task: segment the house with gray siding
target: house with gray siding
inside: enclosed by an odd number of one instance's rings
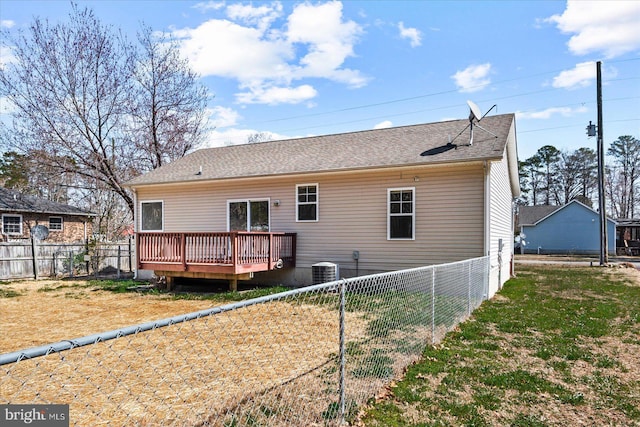
[[[524,253],[547,254],[600,254],[600,230],[599,213],[576,199],[563,206],[520,206],[518,225],[521,233],[525,235]],[[616,222],[607,218],[607,236],[609,253],[615,254],[616,228]]]
[[[519,194],[515,118],[513,113],[483,117],[481,126],[490,132],[476,130],[472,140],[468,119],[267,142],[202,149],[132,180],[126,184],[134,193],[136,204],[135,219],[140,275],[149,270],[166,277],[213,277],[302,286],[312,284],[312,266],[324,262],[338,265],[340,276],[346,277],[450,262],[491,255],[491,294],[510,277],[513,246],[513,201]]]

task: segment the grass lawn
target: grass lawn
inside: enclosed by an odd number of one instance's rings
[[[519,266],[516,278],[509,281],[496,297],[484,303],[469,320],[447,335],[440,344],[425,351],[421,361],[409,367],[404,378],[391,386],[363,412],[357,425],[365,426],[640,426],[640,272],[629,268],[586,268],[562,266]]]

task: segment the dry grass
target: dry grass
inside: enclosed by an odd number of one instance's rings
[[[299,301],[280,301],[238,309],[200,319],[89,346],[3,366],[0,370],[0,403],[69,403],[72,425],[196,425],[205,421],[210,425],[221,425],[242,419],[242,424],[262,418],[286,420],[287,425],[312,425],[323,421],[323,414],[337,397],[335,388],[338,381],[337,361],[339,318],[333,304],[312,305]],[[120,294],[71,286],[69,282],[41,281],[6,284],[21,296],[0,299],[1,321],[0,347],[6,352],[204,309],[212,306],[211,301],[170,300],[158,295]],[[349,313],[350,330],[355,336],[362,335],[366,324],[358,313]]]
[[[22,281],[1,285],[2,289],[16,292],[20,296],[9,298],[0,298],[0,354],[87,335],[209,308],[215,305],[211,301],[195,300],[171,300],[165,296],[134,293],[115,294],[108,291],[85,287],[84,282],[45,280],[41,281]]]

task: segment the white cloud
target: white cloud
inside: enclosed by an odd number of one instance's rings
[[[216,129],[228,127],[236,125],[240,116],[238,112],[230,108],[218,106],[211,108],[207,111],[210,122]]]
[[[465,69],[457,72],[453,75],[451,77],[455,82],[461,92],[475,92],[483,89],[491,82],[488,76],[491,70],[491,63],[484,63],[486,64],[475,65],[471,65]]]
[[[264,33],[255,28],[242,26],[227,20],[208,20],[195,29],[174,30],[173,35],[181,39],[181,49],[183,54],[189,61],[194,71],[204,76],[215,76],[235,78],[242,82],[248,82],[256,80],[286,79],[290,74],[290,68],[285,60],[289,59],[294,55],[290,45],[281,40],[264,40]]]
[[[17,112],[17,107],[16,109],[15,104],[6,97],[0,97],[0,115],[9,114],[14,113],[12,112]]]
[[[0,28],[12,28],[15,24],[15,22],[11,20],[0,20]]]
[[[359,71],[341,68],[345,60],[349,57],[354,56],[353,47],[357,42],[363,30],[358,24],[352,21],[343,22],[342,17],[342,3],[333,1],[324,4],[314,5],[306,3],[297,5],[289,17],[286,36],[289,43],[303,45],[298,47],[306,47],[308,53],[299,60],[300,65],[295,72],[295,77],[299,78],[303,77],[324,78],[345,83],[352,87],[360,87],[366,85],[367,79],[362,76]]]
[[[408,28],[404,27],[404,23],[399,21],[398,27],[400,34],[401,38],[409,39],[411,47],[417,47],[421,45],[421,41],[422,33],[418,29],[414,28]]]
[[[5,65],[16,61],[17,60],[13,53],[12,49],[6,46],[4,46],[0,45],[0,70],[2,70],[5,66]]]
[[[240,21],[250,25],[254,25],[262,29],[268,28],[275,20],[281,16],[282,12],[282,4],[275,2],[270,5],[265,5],[258,7],[253,7],[252,5],[234,4],[227,7],[227,15],[230,19]]]
[[[574,89],[578,88],[587,87],[596,79],[596,64],[593,60],[588,62],[578,63],[573,69],[563,71],[558,75],[553,78],[552,86],[556,88]],[[607,78],[613,78],[617,76],[617,69],[610,67],[602,67],[602,74]]]
[[[584,1],[568,0],[566,10],[560,15],[553,15],[545,20],[555,24],[559,30],[567,34],[573,34],[568,42],[569,51],[577,55],[583,55],[593,52],[601,52],[607,57],[612,58],[640,48],[640,1]]]
[[[570,89],[589,86],[596,77],[596,66],[594,61],[590,61],[577,64],[574,69],[562,71],[560,74],[553,78],[552,86],[556,88],[565,88]]]
[[[311,85],[303,85],[295,87],[267,87],[261,86],[252,88],[247,92],[240,93],[236,94],[237,101],[243,104],[264,104],[275,105],[284,103],[293,104],[297,104],[311,99],[317,96],[317,92]]]
[[[205,12],[212,10],[219,10],[225,7],[225,2],[223,1],[210,1],[206,2],[200,2],[192,6],[192,8],[199,10],[204,13]]]
[[[393,126],[392,122],[388,120],[386,120],[384,121],[379,123],[374,126],[373,129],[382,129],[389,128]]]
[[[541,111],[531,112],[516,112],[517,119],[548,119],[554,116],[559,115],[565,117],[569,117],[587,112],[589,110],[585,107],[574,108],[564,107],[553,107]]]
[[[195,28],[186,28],[173,31],[172,35],[180,41],[182,53],[189,61],[195,71],[204,76],[216,76],[236,79],[242,92],[236,95],[239,102],[276,104],[284,102],[295,103],[317,96],[317,91],[307,83],[295,85],[294,81],[310,78],[326,79],[342,83],[355,88],[363,86],[369,81],[360,71],[342,67],[347,58],[355,55],[353,48],[363,30],[356,22],[343,20],[342,3],[333,1],[321,4],[298,3],[283,24],[281,2],[275,2],[257,7],[249,5],[234,4],[225,9],[227,19],[210,19]]]

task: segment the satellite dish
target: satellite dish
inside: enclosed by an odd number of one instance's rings
[[[482,114],[480,109],[477,104],[467,99],[467,103],[470,109],[470,112],[469,119],[472,124],[474,118],[478,123],[482,118]]]
[[[486,132],[492,135],[496,138],[499,138],[496,134],[484,128],[478,124],[482,119],[484,117],[478,105],[468,99],[467,102],[470,110],[469,117],[469,124],[448,143],[451,144],[468,128],[470,129],[469,142],[466,146],[473,146],[474,131],[474,127],[477,127]],[[493,105],[486,114],[488,114],[496,105]],[[456,147],[459,145],[455,145]]]
[[[42,225],[37,225],[33,227],[32,227],[30,231],[32,236],[38,240],[44,240],[48,237],[49,233],[49,229],[46,226]]]

